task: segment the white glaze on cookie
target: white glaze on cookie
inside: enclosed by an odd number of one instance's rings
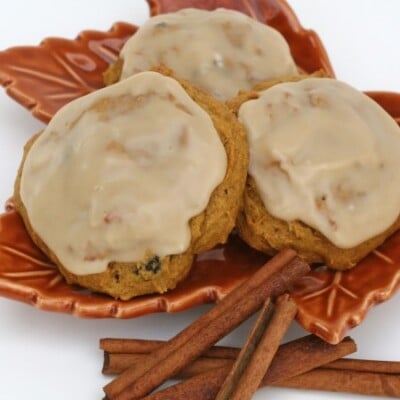
[[[23,169],[20,189],[21,197],[33,229],[69,271],[78,275],[103,272],[110,261],[127,262],[141,261],[149,254],[163,256],[182,253],[188,249],[191,240],[189,220],[207,207],[212,192],[224,178],[227,164],[226,154],[222,143],[209,115],[193,101],[177,81],[154,72],[145,72],[76,100],[62,108],[35,142],[27,155]]]
[[[390,227],[400,215],[400,129],[392,118],[377,104],[364,94],[344,83],[332,79],[310,78],[294,83],[283,83],[261,92],[259,98],[244,103],[239,110],[239,118],[246,128],[250,147],[250,159],[249,174],[254,178],[259,193],[268,212],[277,218],[287,221],[300,220],[324,234],[335,245],[342,248],[351,248],[381,233]]]
[[[258,81],[297,74],[297,68],[291,56],[288,45],[283,37],[278,31],[249,17],[242,13],[233,10],[219,9],[212,11],[193,9],[185,9],[178,12],[160,15],[149,19],[125,45],[120,54],[124,62],[121,79],[125,79],[133,74],[150,69],[161,64],[165,65],[174,70],[176,75],[184,78],[204,89],[220,100],[225,100],[235,96],[240,89],[251,89]]]

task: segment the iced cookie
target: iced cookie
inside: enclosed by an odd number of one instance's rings
[[[123,299],[147,293],[162,292],[172,288],[185,277],[190,269],[194,255],[225,242],[234,225],[242,197],[248,161],[248,148],[242,128],[228,108],[192,85],[155,72],[145,72],[69,103],[56,114],[45,130],[28,142],[15,186],[16,208],[20,213],[34,242],[57,264],[67,281]]]
[[[275,81],[265,83],[231,101],[230,105],[245,128],[248,137],[250,152],[249,174],[244,197],[244,207],[238,218],[237,229],[242,238],[255,248],[271,254],[283,248],[290,247],[295,249],[308,261],[314,263],[324,263],[335,269],[349,269],[380,244],[400,227],[400,157],[400,129],[393,119],[376,103],[364,94],[344,83],[333,79],[313,77],[301,78],[297,77],[290,82]]]
[[[251,18],[244,14],[233,10],[221,9],[210,11],[195,9],[185,9],[174,13],[159,15],[150,19],[127,41],[120,54],[120,60],[107,71],[105,82],[109,84],[159,65],[164,65],[174,70],[176,75],[186,79],[205,90],[219,100],[226,100],[236,95],[239,90],[249,90],[258,82],[284,76],[290,76],[297,73],[297,68],[290,52],[289,47],[283,36],[276,30]]]

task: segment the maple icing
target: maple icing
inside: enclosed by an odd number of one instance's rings
[[[159,15],[148,20],[126,43],[121,52],[121,57],[124,61],[121,80],[136,73],[161,64],[166,65],[174,70],[177,75],[187,79],[209,92],[219,99],[224,100],[235,96],[240,89],[250,89],[257,82],[278,77],[297,74],[297,69],[290,53],[289,47],[282,35],[276,30],[249,17],[242,13],[233,10],[219,9],[212,11],[193,9],[185,9],[174,13]]]
[[[73,101],[61,109],[34,143],[26,157],[21,179],[20,194],[33,228],[68,270],[76,274],[102,273],[110,261],[129,262],[141,261],[150,254],[162,256],[181,253],[188,249],[191,239],[189,220],[207,207],[212,192],[225,176],[227,162],[225,150],[209,115],[191,99],[177,81],[154,72],[143,72],[121,82]]]
[[[245,102],[239,110],[239,118],[247,130],[250,148],[249,174],[253,177],[262,200],[269,213],[278,218],[287,221],[300,220],[324,234],[332,243],[341,248],[351,248],[381,233],[390,227],[399,216],[400,208],[400,129],[392,118],[376,103],[364,94],[344,83],[331,79],[311,78],[295,83],[282,83],[262,92],[258,99]]]

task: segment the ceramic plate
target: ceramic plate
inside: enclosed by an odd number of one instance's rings
[[[198,257],[188,278],[174,290],[164,295],[143,296],[126,302],[116,301],[108,297],[66,284],[57,270],[32,243],[18,215],[9,202],[6,212],[0,216],[0,295],[35,305],[40,309],[69,313],[83,317],[101,318],[106,317],[129,318],[145,314],[164,311],[173,312],[183,310],[204,303],[217,301],[250,275],[267,260],[266,256],[251,249],[234,235],[227,244]],[[37,47],[17,47],[0,52],[0,82],[6,89],[8,94],[32,112],[35,117],[47,122],[58,109],[73,99],[102,87],[102,75],[108,65],[116,60],[121,46],[136,31],[137,27],[124,23],[116,23],[109,32],[84,31],[74,40],[47,38]],[[400,270],[400,233],[397,233],[349,272],[335,272],[322,268],[316,269],[299,281],[292,293],[299,307],[298,319],[304,328],[332,343],[339,342],[348,329],[360,323],[371,306],[392,296],[399,284]],[[173,11],[187,7],[211,9],[223,7],[236,9],[278,29],[286,38],[299,68],[307,73],[322,69],[329,75],[333,76],[332,67],[321,42],[313,31],[304,30],[286,2],[282,0],[173,0],[148,0],[152,15]],[[400,96],[394,93],[367,93],[385,108],[396,120],[400,122]]]

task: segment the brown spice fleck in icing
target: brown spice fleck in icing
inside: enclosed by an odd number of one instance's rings
[[[241,89],[250,89],[258,81],[296,74],[297,70],[286,42],[279,32],[241,13],[231,10],[219,9],[212,12],[194,9],[186,9],[175,13],[160,15],[147,21],[126,44],[121,52],[123,62],[122,79],[141,71],[147,70],[156,65],[163,64],[173,69],[177,75],[190,80],[218,98],[223,100],[233,97]]]
[[[141,261],[148,254],[156,254],[160,257],[184,252],[190,245],[189,220],[207,207],[212,192],[223,179],[226,171],[226,152],[209,115],[193,101],[177,81],[154,72],[145,72],[76,100],[60,110],[30,149],[24,164],[21,182],[21,196],[33,228],[68,270],[79,275],[104,271],[110,261],[129,262]]]

